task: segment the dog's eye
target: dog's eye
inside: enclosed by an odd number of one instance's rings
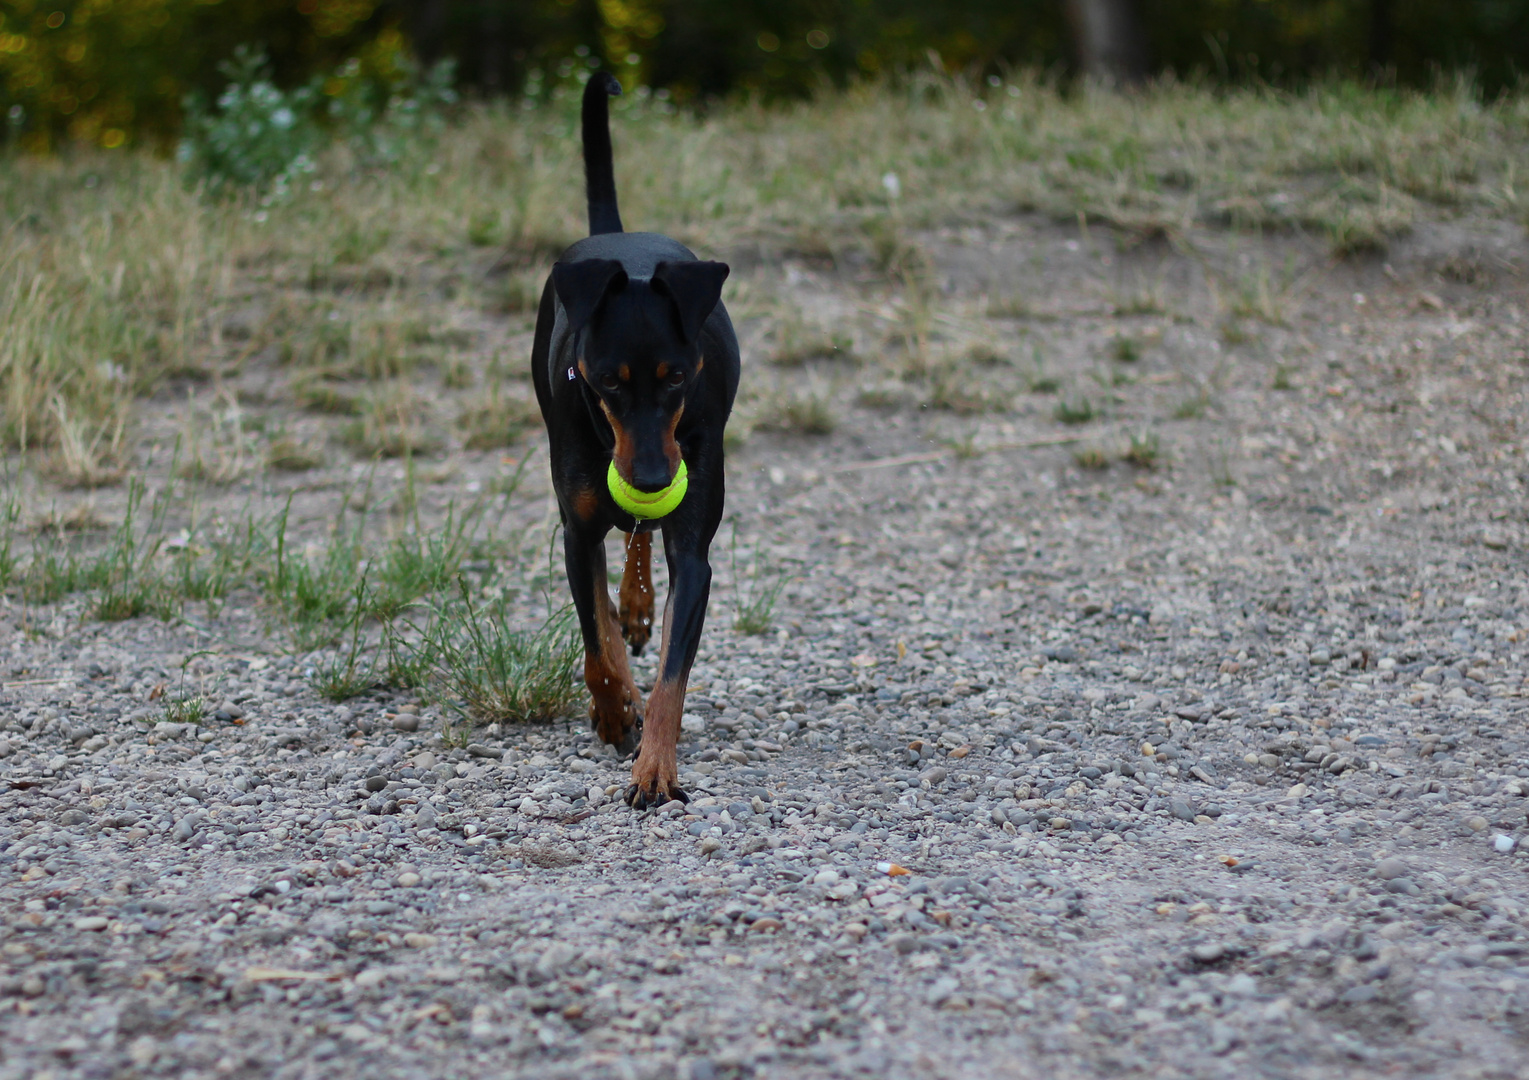
[[[618,381],[614,375],[607,374],[601,377],[600,382],[601,387],[608,392],[612,392],[616,390],[618,386]]]
[[[677,387],[683,384],[685,377],[683,372],[677,371],[668,377],[667,382],[670,387]]]

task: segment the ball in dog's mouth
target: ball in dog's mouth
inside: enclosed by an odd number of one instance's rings
[[[616,504],[635,518],[649,520],[664,517],[677,508],[685,496],[688,486],[688,469],[682,458],[672,482],[658,492],[641,492],[623,479],[613,460],[608,468],[607,482],[610,493]]]

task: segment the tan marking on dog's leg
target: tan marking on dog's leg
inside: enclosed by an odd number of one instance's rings
[[[601,581],[595,587],[596,621],[599,629],[600,649],[597,654],[585,653],[585,682],[591,694],[590,715],[600,739],[627,752],[636,745],[638,723],[642,716],[642,699],[629,670],[619,622],[606,585]]]
[[[677,784],[677,749],[688,676],[687,670],[676,680],[660,679],[650,695],[644,720],[642,744],[632,769],[632,785],[626,793],[627,801],[636,809],[660,805],[672,799],[688,800],[688,796]],[[673,596],[667,598],[658,671],[664,671],[670,643]]]
[[[626,547],[626,558],[619,596],[619,616],[622,632],[634,655],[640,655],[650,638],[654,605],[654,595],[651,578],[651,561],[652,533],[638,532],[629,535]]]

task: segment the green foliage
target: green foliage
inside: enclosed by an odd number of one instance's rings
[[[49,152],[67,139],[111,149],[135,143],[167,143],[179,136],[187,93],[218,94],[219,67],[241,43],[256,43],[271,53],[277,88],[321,86],[327,99],[350,93],[333,83],[355,62],[380,86],[399,56],[461,59],[460,83],[489,97],[515,91],[534,99],[567,97],[591,68],[604,65],[663,105],[738,92],[770,98],[806,98],[828,85],[933,67],[993,78],[1020,66],[1063,71],[1073,57],[1059,0],[952,0],[942,5],[893,0],[829,3],[699,0],[624,0],[598,3],[545,0],[487,4],[449,4],[434,0],[317,0],[299,5],[286,0],[139,0],[98,2],[0,5],[0,110],[9,117],[10,139],[33,152]],[[1473,69],[1489,96],[1514,85],[1529,59],[1529,11],[1523,3],[1410,0],[1368,4],[1339,0],[1142,0],[1142,21],[1157,72],[1266,85],[1393,71],[1401,85],[1426,86],[1441,71]],[[1128,138],[1069,151],[1078,168],[1128,171],[1140,165]],[[389,92],[367,92],[341,109],[357,115],[392,110]]]
[[[287,197],[297,179],[316,170],[315,159],[331,134],[349,146],[363,164],[389,164],[397,161],[408,142],[442,127],[442,109],[455,102],[451,63],[441,63],[425,73],[405,54],[392,55],[386,72],[369,72],[354,58],[334,73],[284,91],[271,78],[269,62],[263,52],[241,45],[232,59],[218,66],[228,85],[211,106],[198,92],[186,97],[184,131],[178,154],[193,179],[204,181],[213,192],[243,188],[268,192],[273,199]]]
[[[316,106],[319,94],[311,84],[283,92],[271,82],[266,55],[241,45],[232,60],[218,66],[229,83],[212,107],[198,93],[188,97],[185,104],[186,120],[178,155],[192,177],[204,181],[216,192],[229,187],[270,188],[283,194],[297,177],[314,170],[313,156],[321,133],[317,123]]]
[[[1095,406],[1087,397],[1080,397],[1064,399],[1058,402],[1053,411],[1054,418],[1059,422],[1068,425],[1080,425],[1095,419],[1097,412]]]
[[[1158,436],[1153,431],[1130,434],[1128,446],[1122,455],[1123,460],[1144,469],[1154,469],[1160,460],[1160,444]]]
[[[785,572],[773,566],[757,542],[746,570],[739,566],[736,527],[732,537],[730,554],[736,595],[733,628],[740,633],[755,635],[767,632],[773,625],[774,609],[788,579]]]
[[[476,604],[464,580],[456,603],[442,606],[422,633],[422,647],[433,661],[434,674],[446,696],[471,718],[482,723],[546,721],[565,714],[583,691],[575,678],[582,655],[582,643],[571,607],[560,610],[535,627],[516,627],[504,603]]]

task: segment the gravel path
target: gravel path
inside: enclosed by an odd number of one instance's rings
[[[1024,222],[923,238],[954,305],[1006,287],[1038,298],[1030,317],[990,323],[1001,345],[1070,378],[1130,368],[1105,421],[1063,429],[1044,395],[980,416],[856,404],[854,378],[838,388],[842,422],[832,437],[755,434],[734,456],[730,504],[740,528],[792,575],[769,635],[733,634],[727,589],[718,590],[687,708],[681,779],[696,801],[639,817],[619,802],[627,770],[578,723],[478,733],[466,749],[443,746],[435,712],[402,695],[323,703],[248,602],[184,622],[84,623],[78,605],[0,612],[6,679],[0,705],[0,1076],[620,1077],[1521,1076],[1529,1035],[1529,766],[1525,482],[1523,240],[1485,227],[1422,232],[1375,264],[1330,266],[1300,240],[1120,251],[1104,237]],[[1226,322],[1226,284],[1251,248],[1261,265],[1299,265],[1282,326]],[[1147,425],[1160,437],[1158,468],[1080,469],[1069,446],[978,450],[1069,435],[1108,446]],[[202,727],[171,725],[150,696],[191,652],[213,648],[194,668],[221,704]],[[793,262],[783,289],[821,311],[876,303],[874,287]],[[1181,298],[1175,314],[1117,315],[1118,298],[1139,279]],[[1099,359],[1127,331],[1143,350],[1129,365]],[[767,262],[744,280],[778,280],[780,265]]]

